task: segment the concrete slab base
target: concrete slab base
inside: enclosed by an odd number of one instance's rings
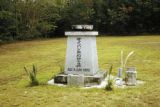
[[[94,84],[90,83],[90,85],[86,85],[83,87],[80,88],[83,89],[88,89],[94,88],[98,88],[102,89],[100,88],[104,89],[105,87],[108,83],[107,84],[108,78],[108,77],[107,77],[103,79],[100,84]],[[114,88],[119,88],[123,89],[128,88],[134,88],[142,85],[145,84],[145,81],[143,81],[137,80],[137,84],[134,86],[130,86],[126,85],[124,81],[121,82],[124,84],[121,85],[117,85],[114,81],[113,84]],[[69,86],[67,84],[57,83],[56,84],[53,78],[52,80],[48,81],[48,84],[51,85],[61,86],[64,87]],[[110,76],[111,79],[114,80],[117,78],[113,76]]]
[[[100,71],[102,72],[99,72],[96,74],[92,76],[88,75],[90,76],[86,75],[81,75],[83,74],[78,75],[70,74],[66,74],[62,73],[55,76],[52,81],[50,81],[47,83],[52,85],[56,84],[59,84],[71,86],[80,87],[90,87],[96,85],[100,85],[103,80],[105,79],[106,75],[107,75],[105,71]]]

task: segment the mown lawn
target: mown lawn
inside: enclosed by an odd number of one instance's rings
[[[99,61],[99,65],[101,69],[107,69],[113,63],[113,75],[116,75],[117,69],[120,65],[120,51],[124,50],[126,54],[131,51],[135,51],[135,53],[130,59],[127,66],[136,66],[138,73],[138,79],[147,82],[143,85],[139,86],[135,88],[119,89],[115,89],[110,92],[103,89],[81,89],[77,88],[65,87],[52,86],[46,85],[47,81],[60,71],[59,66],[64,64],[65,59],[66,43],[66,38],[53,39],[47,40],[41,40],[21,42],[13,43],[0,46],[0,107],[17,106],[24,107],[160,107],[160,36],[127,36],[123,37],[98,37],[97,40],[98,53]],[[25,73],[23,67],[26,66],[29,68],[33,65],[32,64],[36,65],[38,69],[38,78],[41,84],[41,85],[34,87],[28,87],[28,78]]]

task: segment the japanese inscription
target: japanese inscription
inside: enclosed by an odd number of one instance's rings
[[[76,42],[77,40],[76,45],[76,49],[77,47],[76,54],[76,64],[75,68],[69,68],[66,70],[71,71],[85,72],[90,72],[90,69],[88,68],[83,68],[82,65],[82,49],[81,51],[82,47],[82,38],[76,38]]]
[[[81,56],[81,52],[82,54],[81,49],[81,38],[77,38],[77,56],[76,54],[77,63],[76,67],[78,68],[81,67],[81,58],[82,60]]]

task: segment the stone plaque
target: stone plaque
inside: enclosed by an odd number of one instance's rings
[[[84,75],[77,75],[69,74],[67,80],[67,85],[72,86],[82,86],[83,88],[84,84]]]

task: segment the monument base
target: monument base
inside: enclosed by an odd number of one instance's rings
[[[102,72],[97,72],[95,75],[91,76],[79,74],[79,75],[70,74],[66,74],[62,73],[55,76],[54,79],[53,84],[62,84],[70,86],[83,87],[88,87],[101,84],[101,83],[105,78],[107,74],[106,72],[100,71]]]

